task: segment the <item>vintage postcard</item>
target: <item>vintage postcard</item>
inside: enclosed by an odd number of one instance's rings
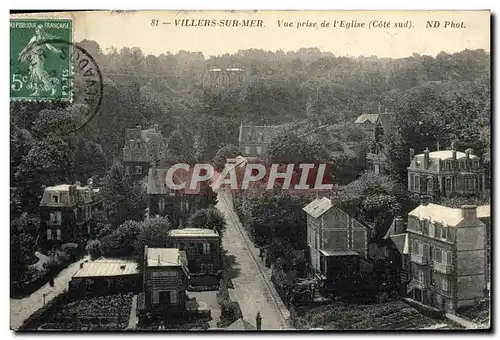
[[[10,14],[10,327],[17,331],[254,331],[287,331],[490,330],[491,268],[491,64],[489,11],[87,11]]]

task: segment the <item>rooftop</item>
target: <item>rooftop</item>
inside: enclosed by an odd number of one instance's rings
[[[333,256],[331,257],[338,256],[359,256],[359,255],[356,251],[350,250],[327,250],[323,249],[319,251],[325,256]]]
[[[73,186],[70,184],[58,184],[60,185],[50,186],[45,188],[46,191],[58,191],[60,192],[65,191],[69,191],[70,186]],[[79,186],[75,185],[76,189],[79,190],[86,190],[90,188],[87,186]]]
[[[318,218],[333,207],[332,202],[331,200],[325,197],[320,198],[322,199],[317,198],[302,209],[305,211],[305,212],[314,218]]]
[[[137,269],[137,265],[135,262],[131,261],[115,259],[103,259],[99,260],[93,261],[86,263],[84,261],[83,267],[78,270],[73,276],[73,278],[94,277],[108,277],[126,275],[134,275],[139,273]]]
[[[172,237],[219,237],[219,235],[216,231],[212,229],[192,228],[185,228],[181,229],[173,229],[169,231],[169,236]]]
[[[390,238],[400,253],[404,254],[408,254],[408,233],[401,233],[403,234],[399,234],[391,235]]]
[[[428,205],[421,205],[411,211],[408,215],[416,217],[421,220],[426,219],[432,222],[442,223],[442,224],[453,227],[456,226],[464,219],[463,214],[463,208],[453,208],[431,203],[426,204]],[[486,208],[481,208],[481,213],[488,209]],[[478,218],[480,218],[478,208],[476,212]]]
[[[171,266],[173,267],[186,265],[186,256],[185,252],[181,251],[176,248],[147,248],[147,267],[167,267]]]
[[[484,205],[480,206],[477,207],[477,217],[480,218],[486,218],[490,217],[491,213],[491,208],[489,204],[488,205]]]
[[[453,150],[439,150],[441,151],[437,151],[429,152],[429,158],[439,159],[443,160],[452,159],[453,157]],[[458,151],[454,151],[456,152],[456,159],[466,158],[466,153]],[[470,159],[475,159],[479,158],[478,156],[470,154]],[[416,156],[420,156],[423,157],[424,155],[422,152],[421,154],[417,154]]]

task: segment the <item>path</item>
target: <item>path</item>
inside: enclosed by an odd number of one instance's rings
[[[227,223],[227,227],[222,242],[228,256],[233,256],[235,261],[233,268],[233,272],[238,273],[232,278],[232,282],[234,289],[229,290],[231,298],[239,303],[243,315],[243,319],[255,326],[256,324],[255,317],[259,311],[262,317],[262,330],[276,330],[289,328],[286,326],[287,310],[283,305],[270,281],[266,280],[264,271],[259,265],[256,251],[244,233],[243,228],[233,208],[231,194],[220,192],[217,207],[224,215]]]
[[[467,329],[477,329],[478,327],[479,326],[475,323],[471,321],[457,315],[453,314],[446,313],[445,316],[449,319],[461,325]]]
[[[34,313],[44,306],[44,294],[45,296],[45,305],[54,298],[64,292],[68,287],[68,283],[79,268],[81,263],[87,259],[87,257],[70,265],[61,271],[54,280],[54,287],[50,287],[48,283],[47,283],[27,297],[19,299],[10,299],[10,325],[11,329],[16,330]]]

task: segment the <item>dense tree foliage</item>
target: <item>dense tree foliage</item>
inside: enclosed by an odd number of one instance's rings
[[[228,158],[234,158],[241,155],[241,150],[236,146],[232,144],[228,144],[219,149],[215,155],[213,161],[213,165],[215,169],[216,170],[220,172],[224,169],[226,163]]]
[[[101,239],[101,245],[102,255],[106,257],[129,257],[133,255],[135,251],[137,238],[141,230],[139,222],[129,220],[120,225],[116,230]]]
[[[193,213],[190,217],[188,221],[188,225],[192,228],[198,228],[215,229],[222,236],[226,228],[226,222],[224,216],[217,208],[213,207],[208,208],[200,209]]]

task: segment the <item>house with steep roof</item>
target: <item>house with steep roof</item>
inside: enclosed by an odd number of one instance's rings
[[[476,195],[485,192],[485,175],[481,160],[478,156],[474,155],[472,149],[468,149],[464,152],[460,152],[455,150],[439,150],[431,152],[427,148],[420,154],[415,155],[414,149],[410,149],[410,156],[411,162],[408,168],[408,190],[416,194],[430,195],[434,198],[437,196],[449,196],[458,195],[463,196]]]
[[[91,226],[90,221],[94,213],[102,208],[102,200],[100,189],[95,186],[91,177],[85,186],[81,186],[79,182],[75,184],[63,184],[46,187],[39,205],[40,221],[40,226],[39,231],[40,235],[41,245],[49,247],[60,244],[70,242],[80,244],[86,242],[91,232]]]
[[[278,136],[284,129],[282,125],[278,126],[260,126],[246,125],[240,124],[239,137],[239,147],[242,152],[244,157],[250,157],[259,158],[263,156],[266,151],[268,146],[274,138]]]
[[[408,214],[408,248],[412,273],[412,280],[408,286],[408,290],[413,300],[439,311],[454,314],[458,308],[474,304],[476,299],[484,297],[487,290],[487,254],[486,225],[479,219],[477,206],[466,205],[461,208],[452,208],[430,203],[430,196],[425,196],[421,204]]]
[[[309,253],[309,257],[308,262],[314,270],[318,279],[328,282],[333,281],[339,274],[346,275],[359,271],[360,258],[366,258],[369,231],[368,227],[362,223],[351,217],[346,213],[334,205],[328,197],[316,198],[316,199],[303,208],[304,211],[307,215],[307,242]]]
[[[144,130],[140,125],[135,128],[127,128],[125,134],[125,144],[122,150],[122,160],[126,174],[137,180],[143,178],[147,175],[149,167],[153,163],[158,164],[166,155],[166,146],[162,134],[159,129],[159,125],[157,123],[152,127]]]
[[[193,167],[188,170],[178,169],[172,174],[172,180],[173,184],[179,184],[186,183],[184,188],[176,190],[167,185],[167,175],[169,168],[159,168],[153,163],[151,167],[148,171],[148,175],[146,181],[146,188],[148,196],[149,216],[168,216],[173,226],[181,228],[187,226],[187,221],[191,214],[201,207],[206,207],[206,200],[212,196],[213,192],[208,182],[199,183],[192,189],[190,189],[193,176]]]

